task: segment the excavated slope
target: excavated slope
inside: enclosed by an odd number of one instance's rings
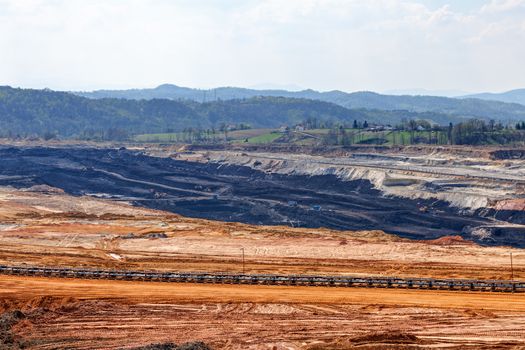
[[[185,216],[257,224],[284,225],[307,227],[322,227],[350,230],[369,230],[376,229],[414,239],[432,239],[447,235],[458,235],[488,244],[510,244],[518,246],[525,245],[521,228],[494,225],[491,219],[482,217],[473,212],[461,212],[442,201],[432,199],[402,200],[393,196],[386,196],[366,180],[343,181],[335,174],[309,175],[268,173],[243,166],[193,162],[147,156],[141,153],[124,150],[95,149],[7,148],[1,150],[0,185],[9,185],[17,187],[29,187],[35,185],[47,185],[61,189],[70,194],[92,196],[130,202],[146,207],[171,211]]]

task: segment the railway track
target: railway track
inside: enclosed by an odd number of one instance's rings
[[[192,283],[235,284],[266,285],[311,286],[350,287],[381,288],[397,288],[458,291],[500,292],[525,293],[525,281],[481,280],[449,279],[414,278],[382,277],[335,276],[295,275],[242,274],[218,273],[162,272],[88,269],[43,267],[17,266],[8,266],[0,265],[0,274],[8,275],[86,279],[96,279],[163,282]]]

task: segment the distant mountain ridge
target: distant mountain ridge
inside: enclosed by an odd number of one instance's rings
[[[520,104],[525,105],[525,89],[516,89],[505,92],[501,93],[484,93],[465,95],[460,98],[473,98],[492,101],[497,101],[511,103],[516,103]]]
[[[119,98],[109,98],[91,99],[69,93],[49,90],[18,89],[0,86],[0,136],[17,135],[40,135],[52,133],[67,137],[91,135],[117,131],[121,134],[153,133],[179,131],[189,128],[216,129],[225,124],[248,124],[255,128],[276,128],[286,124],[292,126],[310,118],[325,122],[351,123],[355,120],[373,123],[398,123],[403,119],[426,119],[442,124],[463,120],[458,117],[431,112],[420,113],[404,111],[388,111],[357,109],[349,109],[333,103],[310,99],[283,97],[253,97],[245,99],[223,100],[201,103],[190,100],[174,100],[157,98],[140,100]]]
[[[235,88],[223,88],[213,92],[214,100],[203,103],[182,96],[194,96],[205,91],[166,85],[148,92],[153,99],[122,98],[132,96],[145,96],[140,89],[121,92],[119,97],[87,98],[68,92],[0,87],[0,136],[57,134],[66,137],[97,135],[117,135],[181,131],[188,128],[212,129],[231,124],[247,124],[254,128],[275,128],[285,125],[291,126],[309,119],[316,119],[326,125],[330,122],[350,124],[354,121],[395,125],[406,119],[424,119],[443,125],[460,122],[482,112],[493,111],[485,115],[504,122],[511,120],[525,121],[525,105],[469,99],[458,100],[439,97],[382,95],[371,92],[347,93],[336,91],[322,93],[311,90],[305,90],[297,93],[275,90],[265,91],[278,96],[260,96],[260,91]],[[178,92],[179,99],[158,98],[159,91],[166,95]],[[236,94],[236,99],[218,98],[227,94]],[[477,112],[468,114],[457,113],[462,108]],[[455,101],[454,106],[449,103]]]
[[[401,95],[424,96],[430,96],[449,97],[454,98],[460,96],[465,96],[471,93],[460,90],[431,90],[420,88],[416,89],[397,89],[384,91],[383,94],[388,95]]]
[[[453,98],[434,96],[386,95],[365,91],[349,93],[336,90],[325,92],[319,92],[311,89],[299,91],[273,90],[260,90],[232,87],[222,87],[208,90],[187,88],[171,84],[164,84],[155,88],[147,89],[115,90],[101,90],[90,92],[73,92],[78,95],[90,98],[111,98],[144,99],[164,98],[174,100],[189,100],[201,102],[250,98],[261,96],[266,96],[296,98],[310,99],[333,103],[351,109],[398,110],[404,110],[412,112],[431,112],[447,114],[458,117],[492,119],[505,122],[525,119],[525,104],[512,103],[471,98]]]

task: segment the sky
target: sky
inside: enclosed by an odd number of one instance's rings
[[[0,85],[67,90],[115,89],[153,87],[165,83],[202,88],[211,88],[221,86],[310,88],[323,91],[333,90],[354,91],[368,90],[381,92],[416,89],[475,92],[488,91],[496,92],[525,87],[525,0],[191,0],[0,0]]]

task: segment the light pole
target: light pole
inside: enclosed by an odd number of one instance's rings
[[[241,248],[242,254],[242,273],[244,276],[245,272],[245,252],[243,247]]]

